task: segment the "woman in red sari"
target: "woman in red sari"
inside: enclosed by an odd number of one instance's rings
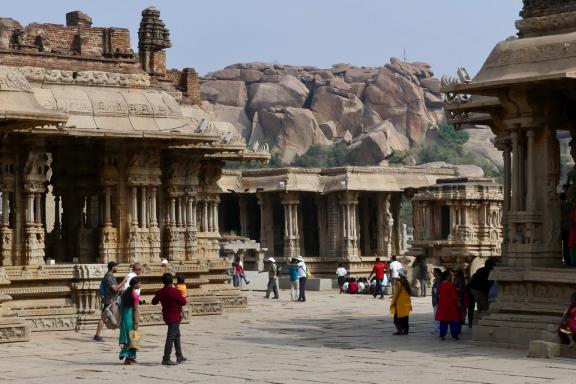
[[[450,273],[446,271],[441,274],[441,282],[438,291],[438,305],[435,320],[440,322],[440,336],[442,340],[444,340],[448,330],[450,326],[450,332],[452,337],[457,340],[459,339],[459,324],[458,293],[454,285],[450,279]]]

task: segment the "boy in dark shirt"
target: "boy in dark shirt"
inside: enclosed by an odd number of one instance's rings
[[[162,277],[164,287],[157,291],[152,301],[152,305],[156,305],[160,302],[162,306],[162,310],[163,318],[168,327],[163,359],[161,364],[172,366],[183,362],[187,360],[182,353],[180,338],[180,323],[182,319],[181,312],[182,306],[186,305],[186,300],[177,289],[173,287],[173,276],[169,273],[165,273]],[[177,362],[176,363],[171,360],[171,355],[173,345],[176,351]]]

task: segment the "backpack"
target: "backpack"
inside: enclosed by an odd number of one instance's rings
[[[119,299],[114,301],[104,309],[102,313],[101,318],[105,325],[107,329],[113,330],[118,328],[120,323],[121,316],[120,309]]]
[[[308,279],[312,277],[312,274],[309,267],[307,265],[306,268],[306,278]]]
[[[106,291],[106,286],[104,280],[102,280],[99,287],[99,293],[102,299],[103,298],[104,298]]]

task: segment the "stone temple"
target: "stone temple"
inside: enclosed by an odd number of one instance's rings
[[[496,135],[496,146],[503,152],[504,168],[504,189],[503,212],[504,241],[502,249],[502,264],[493,271],[492,276],[498,283],[498,295],[489,315],[480,320],[479,326],[474,328],[474,339],[520,346],[537,345],[536,340],[556,342],[559,318],[569,301],[570,294],[576,290],[576,270],[563,268],[560,242],[561,218],[559,192],[565,187],[560,184],[561,167],[558,134],[568,132],[572,135],[571,153],[574,158],[576,130],[574,125],[576,100],[575,90],[576,56],[576,0],[525,0],[521,18],[516,24],[518,35],[501,42],[495,47],[478,74],[471,80],[463,70],[459,71],[459,79],[443,79],[443,90],[446,94],[446,111],[452,123],[482,122],[489,125]],[[565,188],[570,202],[576,203],[576,188],[573,170]]]
[[[228,264],[219,257],[218,208],[218,182],[225,161],[268,161],[269,153],[265,146],[254,146],[248,149],[242,139],[220,129],[199,109],[198,82],[194,69],[166,72],[166,49],[171,46],[169,32],[156,9],[152,7],[142,11],[137,55],[132,51],[128,29],[92,27],[91,18],[79,11],[66,14],[66,25],[34,24],[24,26],[12,19],[0,18],[0,181],[1,203],[0,250],[0,341],[26,340],[29,330],[73,329],[96,323],[100,310],[98,287],[108,260],[121,262],[120,273],[127,273],[130,263],[141,262],[145,267],[143,299],[149,302],[149,295],[158,288],[158,277],[168,269],[187,275],[191,297],[190,313],[194,314],[221,313],[224,308],[245,306],[247,300],[226,285]],[[141,323],[148,324],[162,321],[158,309],[143,304]],[[160,256],[171,262],[166,268],[160,266]]]

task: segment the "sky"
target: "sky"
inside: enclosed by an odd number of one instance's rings
[[[522,0],[239,0],[25,0],[11,1],[3,0],[0,9],[0,17],[10,17],[24,24],[35,22],[65,23],[65,13],[72,10],[82,10],[93,18],[93,26],[124,27],[131,29],[133,48],[137,51],[137,33],[142,9],[154,4],[161,12],[161,17],[171,32],[172,47],[168,51],[168,68],[194,67],[202,75],[239,62],[261,61],[284,64],[307,65],[328,68],[337,63],[348,63],[358,66],[382,66],[392,57],[405,58],[409,61],[422,61],[430,63],[437,77],[455,74],[457,67],[464,66],[472,76],[478,71],[496,43],[516,33],[514,23],[522,6]]]

